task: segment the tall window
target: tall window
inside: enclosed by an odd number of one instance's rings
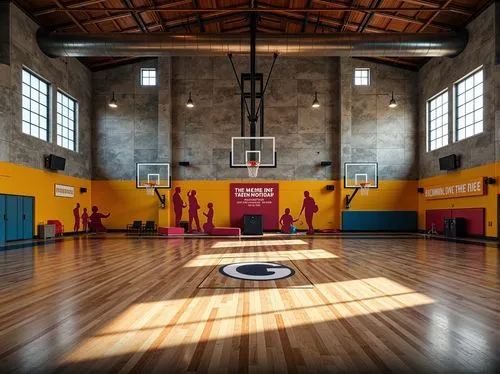
[[[368,68],[355,68],[354,73],[354,85],[359,86],[369,86],[370,84],[370,69]]]
[[[448,89],[427,102],[428,140],[428,150],[431,151],[442,147],[448,145]]]
[[[48,95],[49,89],[49,84],[23,68],[22,75],[22,132],[43,140],[48,141],[48,117],[49,99]]]
[[[71,150],[76,151],[76,118],[77,104],[75,100],[59,91],[57,93],[57,145],[58,145]]]
[[[480,133],[483,131],[483,70],[480,69],[455,84],[456,114],[456,122],[455,120],[456,131],[455,135],[457,141],[467,138]]]
[[[144,86],[156,86],[156,69],[154,68],[141,68],[141,85]]]

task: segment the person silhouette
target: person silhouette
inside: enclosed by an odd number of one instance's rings
[[[80,205],[78,202],[73,210],[74,220],[74,232],[78,232],[80,227],[80,215],[79,211]]]
[[[318,212],[318,207],[308,191],[304,191],[304,199],[301,211],[300,210],[299,218],[302,214],[302,212],[305,212],[305,217],[308,228],[307,234],[314,234],[314,230],[312,220],[313,222],[313,217],[314,213]]]
[[[203,215],[207,217],[207,221],[203,226],[203,228],[204,232],[210,234],[213,228],[214,228],[213,219],[214,214],[213,203],[209,202],[207,206],[208,210],[207,213],[203,212]]]
[[[172,198],[174,210],[175,220],[175,225],[176,227],[180,227],[180,222],[182,218],[183,210],[187,206],[183,201],[180,194],[181,190],[181,188],[180,187],[176,187]]]
[[[188,191],[188,195],[187,193],[189,205],[188,211],[189,215],[188,228],[188,232],[192,232],[192,222],[194,219],[197,229],[198,233],[199,232],[201,231],[199,219],[198,215],[198,211],[200,208],[196,196],[196,190],[191,190],[193,191]]]
[[[292,216],[290,214],[290,209],[286,208],[284,213],[280,219],[279,223],[281,224],[281,233],[287,233],[287,234],[291,233],[292,222],[293,223],[298,221],[298,219],[294,220]]]
[[[82,224],[83,232],[87,232],[88,228],[88,226],[89,216],[87,212],[87,208],[84,208],[83,211],[83,213],[81,217],[82,221]]]
[[[103,218],[107,218],[110,216],[110,212],[106,215],[99,213],[98,212],[98,207],[93,205],[92,209],[92,213],[89,218],[90,218],[90,231],[97,232],[104,232],[107,230],[106,229],[102,223],[101,219]]]

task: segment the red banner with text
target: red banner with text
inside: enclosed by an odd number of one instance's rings
[[[264,230],[277,230],[279,218],[279,183],[232,183],[230,186],[230,216],[231,226],[242,227],[243,215],[249,215],[254,214],[263,216],[263,224]]]

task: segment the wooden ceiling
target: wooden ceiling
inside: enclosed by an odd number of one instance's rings
[[[32,0],[16,0],[18,4],[42,26],[53,32],[94,33],[110,32],[125,33],[156,32],[189,33],[249,33],[248,9],[251,1],[246,0]],[[266,12],[259,12],[258,31],[265,33],[313,33],[364,32],[368,33],[395,32],[417,33],[426,32],[446,32],[463,27],[486,8],[493,0],[347,0],[337,1],[315,0],[263,0],[254,2],[256,7]],[[90,69],[96,70],[131,61],[131,58],[114,58],[97,57],[81,59]],[[428,59],[420,58],[384,58],[384,62],[412,69],[418,69]]]

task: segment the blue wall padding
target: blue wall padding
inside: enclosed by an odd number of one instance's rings
[[[416,211],[343,211],[342,216],[342,230],[347,231],[397,231],[416,232],[418,217]]]

